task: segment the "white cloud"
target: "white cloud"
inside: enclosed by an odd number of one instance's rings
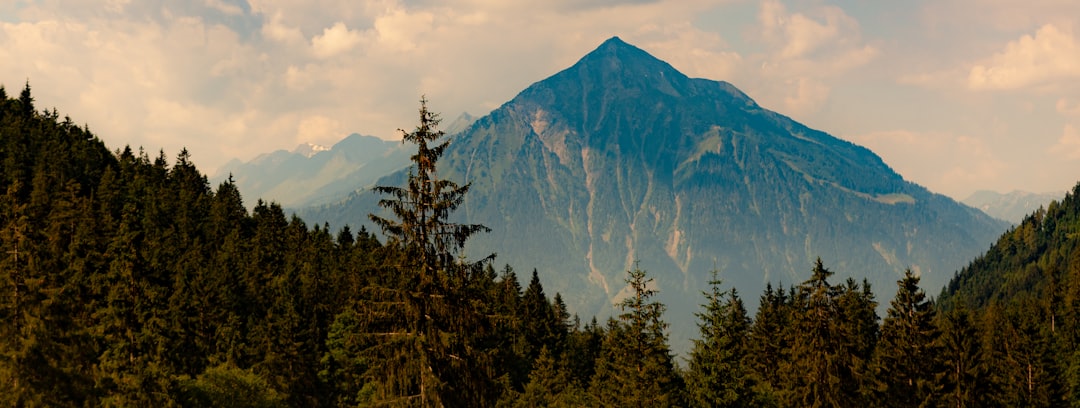
[[[1062,135],[1054,146],[1050,148],[1050,152],[1063,157],[1069,160],[1080,160],[1080,130],[1071,124],[1065,124]]]
[[[401,0],[248,0],[247,5],[234,0],[132,2],[125,0],[49,0],[0,6],[7,22],[0,22],[0,82],[15,89],[28,77],[41,108],[55,106],[81,124],[85,122],[113,148],[129,144],[172,154],[186,145],[202,169],[210,171],[231,157],[249,158],[268,150],[293,147],[299,142],[333,143],[331,134],[357,132],[390,138],[413,124],[417,99],[426,93],[434,109],[451,118],[463,111],[481,115],[505,102],[533,82],[562,70],[615,34],[691,76],[730,81],[769,108],[834,133],[863,134],[878,128],[906,128],[905,124],[935,115],[920,115],[920,99],[942,95],[910,86],[897,96],[895,82],[883,87],[878,79],[906,70],[936,71],[949,66],[947,91],[948,113],[926,127],[942,129],[936,133],[914,133],[925,148],[935,134],[949,141],[928,157],[955,165],[925,165],[925,149],[898,142],[870,145],[892,163],[907,163],[916,180],[938,189],[959,188],[945,181],[988,177],[998,183],[1023,169],[1021,154],[1046,156],[1037,165],[1065,174],[1076,165],[1046,151],[1058,142],[1067,147],[1072,133],[1058,133],[1065,124],[1045,121],[1080,116],[1080,107],[1070,91],[1007,103],[1009,109],[1026,105],[1034,110],[1023,115],[1001,115],[994,94],[971,95],[966,83],[973,63],[991,68],[995,51],[1005,55],[1007,41],[1019,39],[1023,30],[943,47],[953,36],[923,36],[917,21],[883,37],[872,7],[844,9],[817,1],[597,0],[584,4],[567,0],[539,3],[486,0],[413,1]],[[1008,126],[1001,134],[986,136],[977,125],[965,128],[954,123],[984,122],[986,117],[1002,117]],[[939,153],[972,147],[976,141],[960,142],[957,135],[980,135],[987,153]],[[1078,24],[1030,17],[1037,24],[1054,26],[1060,35]],[[1037,129],[1014,117],[1042,118],[1047,129]],[[1026,25],[1033,42],[1045,41],[1037,25]],[[918,59],[898,50],[925,49]],[[948,17],[958,21],[978,18],[957,13]],[[966,4],[972,0],[941,0]]]
[[[824,6],[812,10],[808,13],[790,12],[777,0],[765,0],[762,4],[759,16],[762,37],[776,49],[772,58],[774,64],[794,63],[806,67],[806,71],[821,76],[837,75],[843,73],[835,71],[849,69],[865,64],[878,53],[877,48],[862,43],[861,32],[858,22],[838,7]],[[826,67],[830,70],[820,69]]]
[[[337,22],[332,26],[324,29],[323,34],[312,38],[312,46],[313,52],[317,57],[322,58],[332,57],[350,50],[362,42],[362,36],[358,31],[349,30],[343,22]]]
[[[1001,52],[995,54],[986,61],[971,68],[968,78],[968,84],[971,89],[1007,90],[1029,87],[1051,86],[1066,81],[1073,81],[1080,78],[1080,46],[1070,30],[1059,28],[1052,24],[1045,24],[1033,35],[1025,35],[1017,40],[1009,42]]]
[[[963,198],[975,190],[986,186],[986,181],[1001,178],[1007,171],[1009,167],[1008,163],[998,157],[990,147],[980,138],[940,131],[919,132],[904,130],[874,132],[853,136],[852,140],[880,154],[884,161],[907,179],[922,185],[933,191],[943,193],[958,199]]]
[[[412,12],[402,9],[398,9],[379,17],[375,19],[374,26],[380,45],[387,49],[406,53],[416,51],[427,35],[435,28],[436,20],[434,13],[427,11]],[[446,23],[439,21],[439,26]]]
[[[863,42],[859,23],[840,8],[831,6],[812,7],[801,11],[791,11],[779,0],[766,0],[761,3],[758,15],[758,35],[766,47],[764,52],[744,56],[752,81],[751,91],[758,90],[758,97],[763,105],[777,109],[800,120],[805,120],[821,110],[828,101],[835,83],[844,79],[850,72],[866,65],[880,53],[877,48]]]
[[[302,33],[298,28],[285,25],[283,21],[283,15],[281,11],[276,11],[268,21],[264,21],[261,31],[262,35],[266,38],[283,43],[299,43],[304,41],[304,37]]]
[[[1080,103],[1072,103],[1065,98],[1059,98],[1055,105],[1056,111],[1061,114],[1067,116],[1080,116]]]
[[[323,115],[311,115],[300,120],[297,127],[296,137],[294,140],[297,145],[306,142],[330,145],[341,139],[343,135],[349,131],[344,129],[340,121]]]

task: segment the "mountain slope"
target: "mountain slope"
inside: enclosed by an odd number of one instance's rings
[[[1060,201],[1053,201],[1043,210],[1036,211],[1026,217],[1016,226],[1001,236],[991,248],[960,271],[950,281],[941,295],[941,302],[948,304],[961,303],[973,307],[984,307],[992,303],[1013,301],[1018,298],[1049,299],[1052,291],[1074,290],[1073,296],[1080,295],[1080,183]]]
[[[243,195],[251,198],[249,205],[253,205],[259,199],[277,202],[287,207],[297,207],[332,201],[346,196],[355,189],[369,186],[382,175],[406,167],[410,153],[400,142],[383,140],[375,137],[352,134],[328,149],[313,147],[309,144],[301,145],[292,152],[281,150],[262,155],[246,163],[235,160],[223,166],[212,179],[212,183],[219,183],[231,176]]]
[[[470,222],[484,223],[494,230],[469,247],[476,255],[497,251],[500,261],[521,268],[538,268],[548,287],[561,293],[574,310],[583,314],[604,313],[625,294],[624,275],[636,260],[655,277],[662,299],[680,320],[672,321],[674,342],[691,331],[690,315],[697,309],[709,270],[717,267],[724,282],[753,297],[769,282],[791,284],[807,279],[814,258],[820,256],[839,276],[867,277],[876,289],[888,292],[906,267],[921,273],[926,287],[940,287],[951,273],[975,256],[1006,228],[1006,224],[906,181],[869,150],[809,128],[757,105],[753,100],[728,83],[688,77],[636,47],[613,37],[568,69],[536,83],[456,136],[443,161],[442,177],[474,183],[460,214]],[[305,210],[305,219],[337,225],[364,223],[379,197],[361,191],[342,204]],[[398,185],[404,181],[404,172],[380,180],[379,184]]]
[[[1009,193],[1000,193],[984,190],[980,190],[961,201],[965,204],[981,210],[991,216],[1008,221],[1014,224],[1019,224],[1024,218],[1040,208],[1045,208],[1051,201],[1060,199],[1064,195],[1060,192],[1048,193],[1035,193],[1020,191],[1013,191]]]

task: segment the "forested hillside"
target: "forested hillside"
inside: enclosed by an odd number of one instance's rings
[[[1063,200],[1056,201],[1024,218],[1020,224],[1001,236],[995,245],[957,274],[943,291],[939,301],[943,308],[960,313],[970,310],[982,334],[983,352],[992,362],[989,369],[1001,382],[1005,393],[1017,393],[1028,398],[1015,400],[1024,404],[1052,402],[1061,395],[1076,405],[1080,396],[1080,284],[1080,183]]]
[[[866,281],[829,282],[833,272],[820,262],[807,266],[807,279],[795,287],[766,289],[752,318],[738,294],[714,279],[701,296],[697,338],[690,354],[681,358],[670,353],[666,312],[646,271],[634,267],[623,277],[630,290],[612,320],[586,323],[569,313],[559,293],[549,298],[535,270],[523,289],[513,266],[498,267],[490,258],[464,259],[459,252],[467,239],[486,230],[485,226],[451,223],[449,217],[470,188],[438,177],[434,169],[445,147],[437,116],[421,107],[419,125],[404,138],[417,147],[413,171],[404,185],[380,187],[389,216],[375,220],[391,238],[385,245],[367,231],[334,231],[287,216],[277,204],[258,202],[249,213],[232,182],[211,187],[184,150],[174,159],[126,148],[112,152],[86,128],[53,112],[36,110],[29,86],[13,99],[0,87],[0,374],[0,406],[462,406],[1061,406],[1077,402],[1076,367],[1058,356],[1075,356],[1075,289],[1077,193],[1032,220],[1032,246],[1000,244],[1015,265],[1043,257],[1040,251],[1063,242],[1073,246],[1047,258],[1065,257],[1053,280],[1006,278],[1005,295],[971,293],[968,305],[940,312],[919,288],[919,278],[909,273],[900,280],[883,320],[875,312],[878,301]],[[975,282],[993,251],[957,277],[947,304],[964,304],[965,279]]]

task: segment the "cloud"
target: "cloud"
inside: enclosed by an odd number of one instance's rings
[[[235,16],[242,15],[244,12],[242,8],[234,4],[229,4],[222,0],[205,0],[205,5],[210,8],[214,9],[227,15]]]
[[[362,36],[358,31],[349,30],[343,22],[337,22],[332,26],[323,30],[323,34],[312,38],[311,42],[314,55],[320,58],[325,58],[332,57],[350,50],[362,42]]]
[[[1080,160],[1080,130],[1071,124],[1065,124],[1062,135],[1054,146],[1049,149],[1050,153],[1063,157],[1069,160]]]
[[[282,43],[300,43],[304,41],[304,37],[302,33],[298,28],[285,25],[283,21],[283,15],[281,11],[276,11],[269,20],[264,22],[261,29],[263,37]]]
[[[332,118],[321,115],[314,115],[305,117],[299,121],[297,128],[296,137],[294,141],[298,144],[306,142],[335,142],[343,136],[348,130],[343,128],[341,122]]]
[[[1080,103],[1070,103],[1070,101],[1065,98],[1059,98],[1055,105],[1056,111],[1061,114],[1067,116],[1080,116]]]
[[[1047,24],[1039,28],[1034,35],[1025,35],[1017,40],[1009,42],[1001,52],[995,54],[986,61],[971,68],[968,78],[968,86],[975,90],[1008,90],[1029,87],[1052,87],[1056,84],[1066,81],[1073,81],[1080,78],[1080,45],[1069,30],[1063,30],[1052,24]]]
[[[792,91],[785,97],[784,102],[785,112],[792,115],[807,115],[814,112],[820,108],[828,98],[830,92],[830,88],[820,81],[808,78],[798,78],[798,79],[787,82],[788,86]]]
[[[876,48],[862,43],[859,23],[838,7],[825,6],[810,10],[810,14],[798,12],[788,12],[785,6],[776,0],[762,1],[759,17],[762,38],[777,49],[771,58],[775,64],[790,63],[806,67],[806,71],[822,76],[841,74],[836,69],[844,70],[863,65],[875,56],[878,52]],[[825,67],[832,70],[819,69]]]
[[[865,146],[882,155],[884,161],[907,179],[927,187],[931,190],[960,198],[985,185],[986,180],[1000,179],[1007,171],[1008,163],[999,158],[983,140],[975,137],[943,131],[933,131],[921,132],[905,130],[893,130],[867,133],[853,136],[850,140]]]
[[[827,103],[833,84],[852,71],[866,65],[880,53],[877,48],[864,42],[861,37],[861,29],[858,22],[838,7],[826,6],[814,7],[801,11],[791,11],[778,0],[766,0],[761,3],[758,15],[758,35],[766,47],[764,52],[744,56],[744,60],[753,65],[753,72],[748,76],[757,80],[754,85],[760,92],[761,102],[803,120],[819,111]]]

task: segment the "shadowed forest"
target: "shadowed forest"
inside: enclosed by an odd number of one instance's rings
[[[545,293],[539,271],[499,264],[494,256],[464,260],[459,249],[487,227],[449,221],[470,186],[439,178],[435,167],[447,143],[436,115],[421,102],[418,125],[402,137],[417,148],[407,185],[376,187],[392,217],[371,217],[383,231],[332,230],[287,215],[278,204],[259,201],[249,213],[232,181],[212,187],[183,150],[174,158],[126,147],[112,152],[89,129],[54,111],[37,110],[28,85],[14,98],[0,92],[0,406],[204,406],[209,407],[478,406],[892,406],[901,407],[1080,406],[1080,185],[1063,200],[1029,216],[955,277],[936,300],[930,298],[912,273],[899,277],[895,288],[872,288],[893,298],[879,300],[865,281],[832,282],[827,264],[806,265],[806,280],[792,287],[767,287],[751,314],[739,292],[714,279],[701,293],[697,339],[687,356],[674,356],[669,347],[664,305],[656,301],[649,272],[634,268],[625,274],[630,294],[617,306],[621,313],[605,321],[571,314],[560,295]],[[889,303],[885,316],[876,314],[879,301]]]

